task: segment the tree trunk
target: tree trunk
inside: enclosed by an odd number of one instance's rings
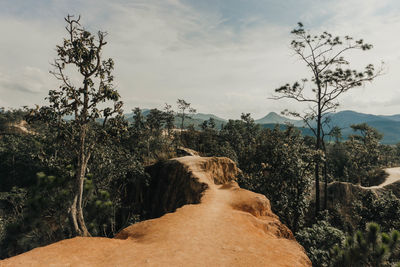
[[[319,176],[319,168],[320,166],[319,159],[316,159],[315,168],[315,191],[316,195],[315,204],[315,217],[317,217],[319,213],[320,209],[320,195]],[[321,127],[321,116],[319,113],[317,119],[317,124],[316,149],[317,153],[320,149]]]
[[[324,185],[324,201],[323,210],[326,210],[327,208],[327,202],[328,194],[327,189],[328,185],[327,168],[326,150],[325,142],[326,141],[322,140],[322,145],[323,151],[325,155],[325,159],[323,167],[323,171]]]
[[[321,87],[319,77],[317,76],[316,78],[318,90],[318,107],[317,112],[318,110],[317,117],[317,126],[316,147],[316,151],[318,152],[321,148],[321,143],[322,119],[321,100],[322,102],[321,95]],[[319,171],[320,163],[318,157],[317,159],[315,169],[315,188],[316,192],[315,207],[315,217],[316,219],[318,215],[320,210],[320,197],[319,176]]]
[[[181,127],[181,130],[185,129],[184,128],[184,121],[185,115],[183,111],[182,113]]]
[[[86,155],[85,144],[86,135],[87,131],[86,125],[81,128],[80,139],[80,147],[79,151],[77,169],[75,179],[74,197],[72,205],[70,209],[72,224],[74,228],[75,234],[81,236],[91,236],[85,224],[83,213],[82,200],[83,202],[83,193],[84,179],[86,171],[87,165],[90,155]]]
[[[69,211],[71,226],[73,227],[74,235],[78,235],[80,236],[82,235],[80,229],[78,225],[77,218],[77,208],[76,208],[78,196],[78,192],[75,192],[74,195],[73,201]]]
[[[321,105],[323,100],[321,96],[322,91],[321,84],[319,77],[319,71],[317,68],[314,73],[315,73],[316,82],[318,91],[317,94],[318,105],[317,110],[317,128],[316,145],[316,149],[317,153],[321,148],[321,144],[322,120],[322,109]],[[320,210],[320,197],[319,176],[319,167],[320,162],[318,158],[317,159],[315,169],[315,188],[316,192],[315,207],[315,218],[317,218]],[[314,66],[317,66],[315,62],[315,57],[314,60]]]
[[[76,174],[75,179],[74,197],[72,205],[70,209],[70,218],[72,222],[73,228],[74,226],[75,235],[84,236],[90,236],[90,233],[88,231],[84,220],[82,203],[83,197],[83,189],[85,172],[87,164],[87,160],[83,157],[82,165],[78,166],[78,170]]]
[[[83,167],[82,168],[81,177],[79,178],[78,185],[78,192],[77,211],[77,219],[79,227],[81,231],[81,236],[90,236],[90,233],[89,233],[85,224],[83,213],[82,203],[83,199],[83,194],[84,178],[86,167],[87,166],[86,161]]]
[[[326,158],[325,160],[323,169],[324,181],[324,205],[323,209],[326,210],[327,208],[328,191],[328,182],[327,171],[327,167]]]
[[[315,217],[317,217],[319,213],[320,209],[320,197],[319,180],[319,162],[316,162],[315,171],[315,190],[316,194],[315,205]]]

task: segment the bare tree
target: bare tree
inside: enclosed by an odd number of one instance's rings
[[[291,43],[291,48],[295,53],[306,65],[311,72],[311,79],[302,79],[301,82],[296,82],[291,85],[287,84],[275,90],[277,94],[271,98],[276,99],[280,99],[285,98],[308,104],[308,111],[303,114],[296,112],[286,110],[282,113],[302,119],[306,125],[310,128],[316,138],[315,145],[315,149],[323,158],[324,138],[326,135],[324,125],[328,125],[329,119],[328,113],[335,111],[339,104],[338,97],[353,88],[362,86],[366,82],[372,81],[376,76],[380,74],[382,69],[376,71],[372,64],[367,65],[363,71],[352,69],[346,67],[351,63],[344,58],[344,54],[352,50],[358,50],[365,51],[371,49],[372,45],[365,43],[362,39],[356,40],[349,36],[341,37],[325,32],[319,35],[312,35],[304,29],[302,23],[298,23],[298,27],[291,32],[294,37]],[[315,159],[315,188],[316,192],[315,209],[316,217],[320,210],[320,191],[319,186],[320,178],[320,169],[321,157]]]

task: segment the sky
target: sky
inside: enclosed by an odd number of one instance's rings
[[[363,39],[375,47],[370,51],[349,55],[353,68],[360,68],[369,63],[379,66],[384,61],[384,73],[373,81],[360,88],[355,88],[341,97],[339,110],[354,110],[360,112],[387,115],[400,113],[400,37],[400,1],[392,0],[172,0],[0,0],[0,107],[13,108],[47,104],[45,98],[50,90],[58,87],[59,83],[49,72],[52,68],[51,64],[56,56],[55,48],[66,36],[64,17],[68,14],[81,15],[81,24],[92,33],[101,30],[108,33],[103,56],[113,58],[115,62],[115,84],[124,102],[125,113],[136,107],[147,108],[163,108],[166,103],[175,105],[177,99],[185,99],[200,113],[211,113],[224,118],[238,119],[242,113],[249,113],[257,120],[272,111],[279,113],[286,108],[300,112],[306,111],[307,106],[288,100],[271,100],[275,88],[311,76],[304,64],[290,49],[291,31],[300,20],[311,33],[317,34],[326,31],[339,36],[348,35]]]

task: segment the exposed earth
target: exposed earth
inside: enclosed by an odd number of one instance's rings
[[[388,168],[384,169],[387,174],[388,172],[388,176],[384,182],[376,186],[366,187],[363,188],[375,189],[379,189],[385,187],[385,186],[393,184],[399,181],[400,181],[400,167],[395,167],[393,168]]]
[[[173,186],[165,186],[162,195],[165,200],[162,204],[168,207],[168,202],[176,202],[180,199],[185,199],[185,205],[158,218],[140,222],[122,230],[115,238],[79,237],[61,241],[44,247],[34,249],[26,253],[1,261],[0,266],[277,266],[295,267],[300,266],[311,266],[311,262],[306,255],[304,249],[297,243],[289,229],[279,221],[278,217],[272,213],[269,201],[265,196],[239,188],[235,180],[239,171],[229,158],[207,158],[196,156],[187,156],[166,161],[162,164],[183,169],[171,175],[159,169],[158,174],[163,184],[170,182]]]

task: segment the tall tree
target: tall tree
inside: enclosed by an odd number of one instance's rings
[[[170,105],[166,103],[165,102],[164,113],[165,127],[167,130],[168,135],[172,134],[171,133],[171,131],[174,127],[174,122],[175,118],[173,110],[171,105]]]
[[[338,97],[353,88],[362,86],[366,82],[371,81],[381,72],[376,70],[372,64],[367,65],[363,71],[352,69],[346,67],[351,63],[344,58],[344,54],[354,50],[360,50],[365,51],[371,49],[372,45],[365,43],[362,39],[356,40],[349,36],[341,37],[325,32],[319,35],[313,35],[304,29],[302,23],[298,23],[298,27],[292,31],[293,37],[291,44],[291,48],[295,53],[306,65],[311,72],[311,79],[302,79],[301,82],[296,82],[291,85],[287,84],[275,90],[277,94],[272,99],[280,99],[285,98],[292,99],[298,102],[308,104],[308,110],[303,115],[297,112],[287,111],[283,111],[288,115],[301,118],[312,131],[315,137],[315,150],[320,151],[323,155],[323,143],[325,135],[324,126],[328,123],[329,119],[327,115],[331,112],[335,111],[339,104]],[[315,188],[316,192],[315,209],[316,217],[320,210],[320,169],[321,157],[315,159]]]
[[[85,224],[82,205],[85,175],[87,171],[87,166],[97,142],[104,137],[104,131],[94,130],[100,126],[95,121],[103,116],[103,127],[111,125],[118,130],[122,125],[117,122],[122,122],[122,101],[119,101],[120,97],[112,82],[114,78],[112,74],[114,63],[111,58],[102,60],[102,51],[107,42],[105,41],[106,33],[101,31],[94,35],[81,26],[80,19],[69,15],[65,18],[67,35],[62,44],[56,46],[57,56],[53,64],[54,68],[51,72],[61,83],[58,89],[50,90],[47,98],[50,104],[39,109],[34,112],[39,118],[57,128],[62,141],[66,148],[71,150],[75,158],[75,183],[73,196],[69,210],[71,223],[77,235],[86,236],[90,235]],[[77,75],[72,80],[70,72],[76,68]],[[112,107],[108,107],[104,102],[113,101]],[[73,119],[65,120],[68,116]],[[80,84],[76,85],[78,79]]]
[[[182,99],[178,99],[177,102],[178,108],[178,112],[177,116],[181,119],[181,129],[184,129],[184,122],[185,118],[190,118],[192,117],[188,114],[194,114],[196,111],[196,109],[195,109],[190,106],[191,104]]]

